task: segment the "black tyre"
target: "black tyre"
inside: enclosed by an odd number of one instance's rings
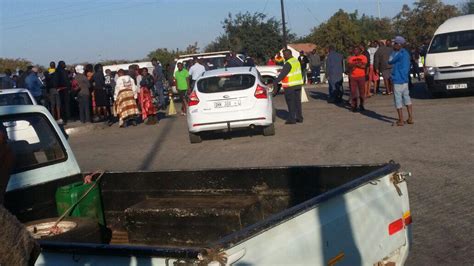
[[[264,128],[263,129],[263,135],[266,136],[271,136],[275,135],[275,130],[274,123],[272,123],[272,124]]]
[[[196,133],[189,132],[189,135],[190,143],[201,143],[202,141],[202,140],[201,136]]]
[[[100,225],[95,221],[89,219],[73,217],[65,217],[57,226],[61,228],[62,232],[54,235],[49,235],[49,229],[53,226],[57,219],[58,218],[50,218],[33,221],[26,223],[25,225],[27,229],[36,239],[56,241],[67,242],[92,243],[103,243],[102,231]]]

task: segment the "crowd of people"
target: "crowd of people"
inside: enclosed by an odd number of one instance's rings
[[[121,69],[114,73],[107,68],[104,75],[103,65],[99,64],[76,65],[67,69],[65,61],[50,62],[48,70],[40,71],[38,67],[30,66],[24,71],[20,70],[17,75],[12,75],[10,70],[5,70],[5,76],[2,80],[2,88],[27,88],[38,104],[45,105],[59,123],[65,124],[73,118],[78,118],[82,123],[97,122],[103,121],[111,125],[118,120],[120,126],[136,125],[140,120],[148,124],[157,124],[157,110],[166,108],[164,85],[167,81],[163,69],[157,60],[153,58],[152,62],[154,66],[153,73],[149,73],[147,68],[140,68],[135,64],[130,65],[128,70]]]
[[[394,104],[398,115],[397,126],[414,123],[412,104],[409,91],[412,87],[411,75],[421,81],[419,62],[426,54],[426,44],[420,48],[408,45],[405,39],[397,35],[393,40],[379,41],[371,41],[367,47],[365,43],[361,43],[352,47],[347,58],[337,51],[334,46],[328,46],[324,62],[325,78],[328,83],[328,103],[342,104],[344,92],[343,85],[345,73],[348,77],[350,94],[349,104],[351,112],[364,111],[366,99],[378,94],[389,95],[394,95]],[[283,64],[283,68],[278,78],[273,82],[275,87],[279,81],[286,85],[285,96],[290,114],[286,124],[294,124],[303,120],[300,102],[294,101],[301,96],[301,85],[309,83],[317,83],[321,82],[320,76],[321,60],[315,49],[306,55],[302,50],[296,60],[289,49],[283,51],[284,61],[280,59],[281,55],[278,53],[275,57],[268,60],[266,65],[274,65]],[[287,84],[284,80],[296,75],[301,76],[301,80],[296,80]],[[403,116],[403,106],[407,108],[408,118],[405,122]],[[380,88],[380,78],[383,78],[385,90],[382,92]]]
[[[140,68],[135,64],[131,64],[127,70],[121,69],[116,72],[104,70],[101,64],[76,65],[67,69],[65,61],[51,62],[47,70],[42,71],[36,67],[31,66],[14,76],[8,68],[2,81],[2,88],[27,88],[38,103],[47,107],[58,122],[66,124],[73,117],[77,117],[83,123],[104,121],[110,125],[118,121],[121,128],[136,124],[142,121],[149,125],[156,124],[158,111],[167,108],[166,93],[171,83],[176,86],[176,93],[182,102],[181,115],[185,116],[188,98],[196,80],[206,71],[214,67],[210,61],[195,57],[191,60],[177,64],[177,70],[168,64],[164,69],[156,59],[152,59],[153,70],[150,74],[147,68]],[[325,72],[324,78],[328,83],[328,102],[338,104],[343,103],[343,74],[348,75],[351,112],[365,111],[365,100],[377,94],[394,95],[395,104],[399,118],[396,124],[401,126],[405,123],[413,124],[413,113],[409,93],[411,82],[410,73],[420,81],[420,69],[417,62],[426,54],[425,47],[408,46],[404,38],[399,36],[393,40],[377,41],[356,45],[349,51],[350,56],[346,58],[332,46],[328,47],[324,60],[315,49],[306,54],[301,50],[297,60],[299,68],[298,73],[302,78],[302,84],[312,83],[316,84],[321,82],[321,67]],[[223,67],[254,66],[255,64],[251,56],[242,61],[235,53],[230,53],[223,62]],[[267,65],[283,65],[283,74],[288,74],[292,66],[287,64],[293,56],[278,53],[267,60]],[[295,120],[302,120],[299,107],[291,106]],[[402,106],[407,106],[409,120],[403,121]],[[298,90],[292,97],[287,88],[285,95],[298,100]],[[385,91],[379,89],[382,77]],[[285,77],[280,74],[278,81],[282,81]]]

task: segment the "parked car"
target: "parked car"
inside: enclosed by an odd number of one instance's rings
[[[275,113],[272,101],[272,97],[255,67],[233,67],[207,71],[198,79],[189,98],[187,114],[187,119],[190,142],[195,143],[201,142],[201,138],[200,133],[206,131],[225,130],[229,131],[238,128],[249,128],[262,127],[264,136],[275,135],[274,123],[275,119]]]
[[[27,89],[17,88],[10,88],[12,89],[8,89],[0,90],[0,106],[11,105],[37,105],[37,104],[34,98],[31,94]]]
[[[455,91],[474,91],[474,14],[448,19],[437,29],[431,42],[425,60],[425,78],[427,86],[434,96],[438,96]]]

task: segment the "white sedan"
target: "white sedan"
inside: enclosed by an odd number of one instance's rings
[[[195,143],[201,142],[201,138],[200,133],[204,131],[230,131],[237,128],[263,128],[263,135],[268,136],[275,134],[274,122],[275,120],[275,113],[272,102],[272,97],[267,88],[261,80],[259,73],[255,67],[237,67],[233,68],[224,68],[215,70],[207,71],[197,80],[188,101],[187,120],[190,142]]]

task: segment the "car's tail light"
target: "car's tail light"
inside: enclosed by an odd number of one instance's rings
[[[266,88],[263,87],[259,85],[258,84],[256,89],[255,94],[254,94],[257,99],[266,99],[267,97],[267,92]]]
[[[191,106],[197,105],[199,102],[199,98],[197,96],[196,92],[194,91],[190,94],[189,99],[188,105]]]

